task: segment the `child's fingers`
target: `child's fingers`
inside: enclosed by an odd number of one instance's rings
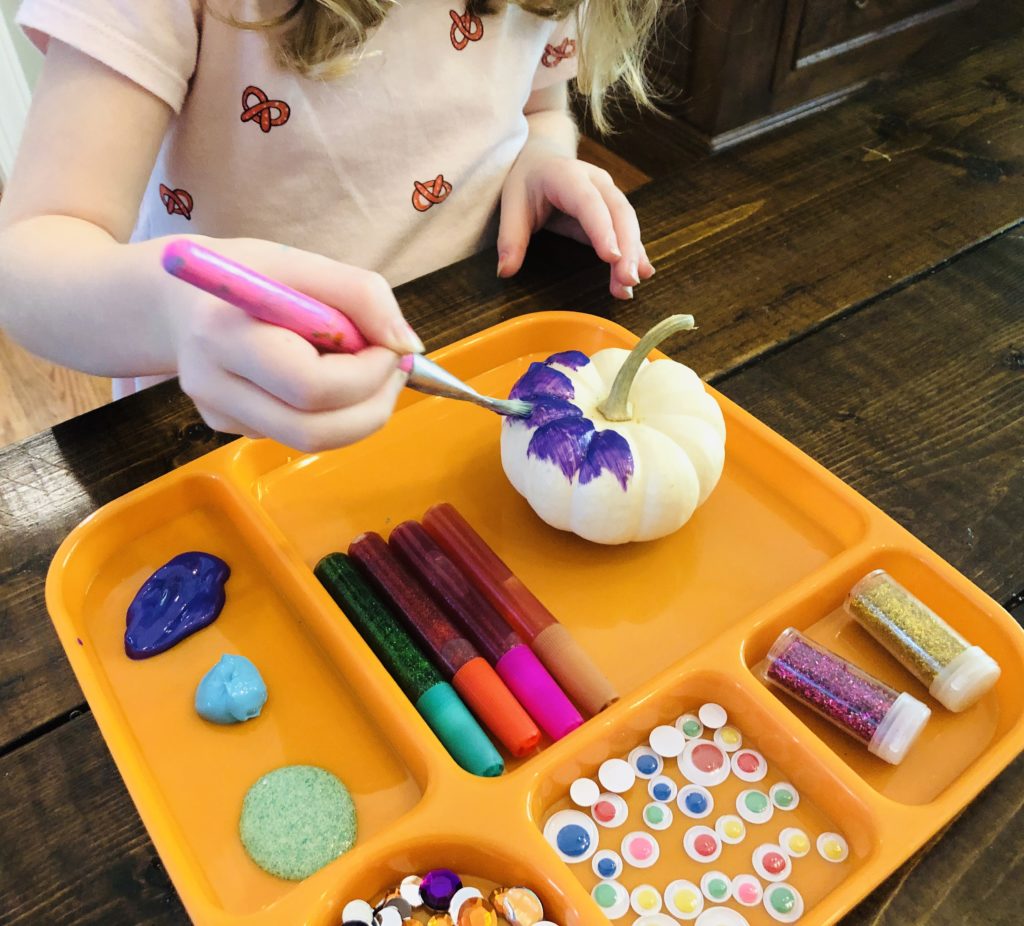
[[[497,277],[509,277],[518,272],[522,265],[532,231],[530,211],[526,188],[523,184],[508,184],[503,192],[501,200],[499,228],[497,240],[498,261],[497,270]]]
[[[561,176],[557,185],[549,184],[546,194],[550,202],[557,208],[578,221],[595,251],[601,259],[610,264],[619,261],[623,256],[616,236],[611,214],[603,195],[585,172],[575,170]]]
[[[603,195],[613,222],[622,257],[613,267],[613,279],[623,286],[630,288],[641,281],[640,263],[644,256],[639,224],[634,208],[622,191],[605,175],[596,177],[594,182]]]

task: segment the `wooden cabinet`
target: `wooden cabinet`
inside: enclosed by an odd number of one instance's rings
[[[655,59],[655,83],[665,92],[665,109],[684,120],[705,147],[718,150],[824,107],[835,104],[871,80],[895,68],[940,28],[955,28],[958,15],[980,15],[966,12],[979,0],[703,0],[698,4],[689,2],[671,14]]]

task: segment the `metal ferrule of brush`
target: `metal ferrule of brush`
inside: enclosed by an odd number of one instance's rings
[[[531,404],[520,400],[504,400],[482,395],[439,365],[422,355],[412,355],[411,368],[408,372],[407,387],[426,394],[470,402],[499,414],[524,417],[529,415],[532,410]]]

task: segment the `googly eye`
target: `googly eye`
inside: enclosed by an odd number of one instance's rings
[[[704,731],[704,727],[696,714],[689,713],[681,715],[676,721],[674,725],[688,740],[701,737]]]
[[[839,833],[826,832],[819,835],[816,842],[817,850],[826,861],[837,863],[845,861],[849,854],[848,842]]]
[[[728,907],[714,907],[705,910],[696,921],[695,926],[749,926],[749,921],[738,911]]]
[[[621,855],[625,862],[637,868],[647,868],[656,864],[660,855],[660,846],[654,836],[646,832],[634,831],[624,837],[621,844]]]
[[[623,917],[630,909],[630,894],[622,884],[614,880],[605,880],[598,883],[591,891],[591,895],[606,917],[613,920]]]
[[[714,830],[707,826],[697,825],[687,830],[683,840],[683,847],[688,856],[695,861],[706,864],[710,864],[720,856],[722,849],[722,842]]]
[[[741,733],[735,726],[727,725],[715,730],[713,740],[718,746],[728,753],[734,752],[742,746],[743,738]]]
[[[651,749],[664,758],[675,758],[681,753],[685,745],[686,739],[685,735],[674,726],[663,725],[657,727],[650,733],[649,740]]]
[[[678,789],[674,781],[666,776],[660,776],[651,779],[648,785],[648,793],[653,800],[665,803],[671,802],[676,797]]]
[[[767,775],[768,767],[767,763],[763,756],[755,750],[743,748],[733,753],[731,757],[731,766],[733,774],[742,781],[750,783],[760,781]]]
[[[747,874],[742,874],[733,878],[732,885],[732,895],[734,900],[744,906],[753,907],[760,904],[763,896],[763,889],[759,880],[754,876]]]
[[[344,923],[353,923],[370,924],[374,922],[374,911],[372,906],[364,900],[352,900],[346,904],[342,912],[342,918]]]
[[[809,854],[811,844],[807,834],[799,828],[787,827],[782,830],[780,834],[778,844],[790,857],[801,858]]]
[[[606,792],[601,794],[596,802],[591,806],[590,811],[593,818],[600,826],[608,828],[616,828],[624,824],[628,817],[628,806],[624,798],[619,795]]]
[[[698,712],[699,719],[705,728],[717,729],[722,727],[728,722],[728,715],[725,709],[720,705],[713,702],[703,704]]]
[[[804,912],[804,903],[801,895],[793,886],[786,883],[777,883],[768,886],[764,893],[763,904],[768,914],[778,922],[787,923],[794,923],[802,917]]]
[[[654,886],[647,884],[642,884],[634,888],[630,896],[630,904],[633,910],[640,916],[656,914],[661,911],[663,902],[661,894]]]
[[[720,784],[728,778],[730,773],[730,763],[728,755],[718,746],[709,740],[701,739],[693,739],[688,741],[677,761],[681,773],[690,782],[707,787],[712,787]]]
[[[393,905],[387,905],[380,908],[375,912],[373,921],[376,926],[402,926],[403,922],[402,912]]]
[[[644,822],[651,830],[666,830],[672,825],[673,815],[670,805],[655,801],[646,805],[642,814]]]
[[[704,907],[704,898],[700,889],[692,882],[684,879],[680,879],[671,882],[665,889],[664,894],[665,906],[670,914],[680,920],[687,921],[697,919]]]
[[[702,892],[707,899],[715,903],[724,903],[730,898],[732,889],[731,879],[721,871],[714,870],[706,873],[702,876],[700,885]]]
[[[792,811],[799,805],[800,799],[799,793],[792,785],[787,782],[778,782],[769,788],[769,795],[774,806],[781,810],[788,811]]]
[[[632,926],[677,926],[676,922],[669,916],[663,913],[642,915],[633,922]]]
[[[645,746],[638,746],[629,753],[627,760],[638,778],[649,780],[660,774],[664,766],[663,758],[652,749]]]
[[[736,808],[739,815],[749,823],[760,824],[768,822],[774,814],[774,808],[767,794],[757,789],[745,789],[739,793],[736,799]]]
[[[740,844],[746,836],[746,824],[740,817],[732,814],[727,814],[718,818],[715,823],[715,830],[720,839],[727,844]]]
[[[752,854],[752,862],[756,873],[766,881],[775,882],[785,881],[792,874],[792,863],[788,854],[778,845],[768,843],[757,847]]]
[[[569,794],[570,798],[578,807],[589,808],[594,804],[600,795],[600,788],[596,782],[588,778],[578,778],[570,785]]]
[[[561,810],[552,815],[545,824],[543,832],[545,838],[555,849],[561,859],[569,864],[587,861],[598,849],[598,832],[593,820],[578,810]]]
[[[710,815],[714,807],[714,800],[710,791],[702,786],[691,784],[683,787],[679,792],[677,798],[677,804],[681,812],[690,818],[701,819]]]
[[[623,869],[623,863],[620,855],[613,850],[604,849],[596,853],[592,861],[592,867],[595,874],[602,880],[615,880],[621,876]]]
[[[613,758],[602,763],[598,772],[598,779],[602,787],[607,791],[619,794],[629,791],[633,786],[636,780],[636,773],[630,764],[623,759]]]

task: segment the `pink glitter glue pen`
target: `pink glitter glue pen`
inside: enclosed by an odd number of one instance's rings
[[[900,763],[930,717],[930,708],[908,693],[899,693],[828,649],[810,640],[793,627],[782,632],[769,651],[762,673],[763,677],[866,745],[869,751],[894,765]]]
[[[408,521],[394,528],[389,542],[403,561],[422,581],[460,627],[494,666],[498,674],[533,719],[552,740],[560,739],[583,723],[583,718],[533,652],[483,597],[419,523]]]

